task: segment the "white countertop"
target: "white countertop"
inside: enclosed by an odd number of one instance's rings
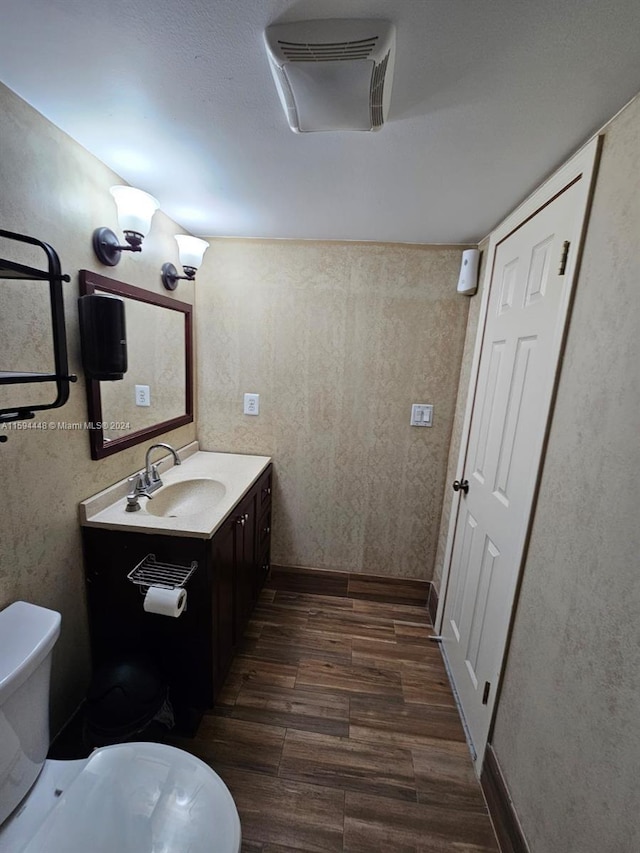
[[[197,449],[196,441],[178,451],[181,462],[181,466],[175,466],[170,455],[162,459],[158,467],[164,485],[200,478],[212,478],[223,484],[225,488],[225,495],[215,506],[203,505],[202,512],[184,517],[159,517],[146,511],[147,498],[140,497],[141,510],[135,512],[126,512],[126,495],[133,489],[127,478],[79,504],[80,522],[82,526],[95,527],[133,532],[203,538],[210,538],[237,504],[253,485],[271,461],[271,457],[201,451]],[[160,489],[153,495],[161,495]]]

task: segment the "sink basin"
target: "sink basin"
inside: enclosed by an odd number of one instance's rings
[[[208,478],[197,478],[177,482],[165,485],[153,495],[152,499],[148,500],[145,507],[146,512],[157,517],[172,518],[179,518],[197,515],[215,507],[223,498],[226,492],[226,486],[217,480]]]

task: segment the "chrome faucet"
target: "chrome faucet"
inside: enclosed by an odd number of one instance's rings
[[[161,448],[167,449],[173,456],[175,466],[182,464],[177,453],[173,447],[166,443],[156,443],[149,447],[146,453],[145,460],[145,469],[128,480],[133,484],[133,491],[126,496],[127,501],[126,512],[136,512],[141,508],[138,501],[139,497],[146,497],[152,500],[152,493],[160,488],[163,484],[155,464],[151,464],[150,457],[151,453],[154,449]]]
[[[144,483],[145,490],[149,492],[155,491],[162,486],[162,482],[155,464],[150,465],[150,457],[151,453],[154,449],[161,448],[167,449],[172,454],[175,466],[182,464],[177,453],[173,447],[166,443],[158,443],[150,446],[146,453],[145,460]]]

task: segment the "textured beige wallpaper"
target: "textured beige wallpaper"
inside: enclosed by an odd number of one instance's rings
[[[215,240],[198,275],[196,320],[198,333],[199,437],[204,449],[273,455],[277,479],[272,559],[275,563],[424,579],[431,578],[441,509],[446,466],[469,301],[456,293],[461,249],[357,243]],[[418,428],[409,426],[411,404],[417,402],[434,404],[434,427]],[[242,415],[243,392],[260,393],[260,417]]]
[[[0,445],[1,510],[0,515],[0,608],[19,598],[61,611],[62,633],[54,653],[52,700],[54,730],[71,713],[85,691],[89,672],[89,655],[80,534],[77,518],[77,503],[143,466],[145,444],[98,462],[90,460],[88,435],[84,430],[8,431],[8,442]],[[60,255],[63,270],[73,277],[64,287],[70,367],[80,378],[71,388],[70,401],[62,408],[45,413],[36,420],[83,423],[88,420],[81,365],[77,317],[78,269],[85,268],[165,294],[158,274],[163,261],[177,261],[176,224],[157,212],[140,256],[125,255],[117,268],[104,268],[93,255],[90,238],[95,227],[105,225],[117,230],[115,207],[108,188],[121,179],[7,89],[0,84],[0,228],[31,235],[51,243]],[[20,303],[20,315],[9,311],[19,288],[0,280],[0,317],[13,317],[12,322],[0,327],[2,346],[2,369],[42,369],[40,357],[50,357],[48,292],[44,285],[28,287],[29,297]],[[178,447],[195,438],[195,427],[190,424],[163,437]],[[193,285],[182,282],[175,297],[186,302],[193,301]],[[29,264],[38,257],[27,252],[21,260]],[[0,257],[7,247],[0,240]]]
[[[640,742],[640,562],[640,514],[638,508],[637,475],[640,467],[640,306],[637,244],[640,233],[640,99],[636,99],[606,130],[604,148],[578,284],[531,540],[493,740],[495,748],[533,853],[594,853],[640,850],[639,786]]]

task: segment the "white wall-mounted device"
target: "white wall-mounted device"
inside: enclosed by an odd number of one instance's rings
[[[251,415],[255,416],[259,415],[259,393],[244,393],[244,402],[243,411],[245,415]]]
[[[386,119],[390,100],[395,56],[395,26],[389,22],[375,19],[325,19],[271,25],[266,29],[264,37],[272,74],[290,127],[294,132],[337,131],[371,131],[380,129]]]
[[[135,384],[135,400],[136,406],[147,407],[151,406],[150,393],[150,386]]]
[[[478,249],[468,249],[463,252],[460,273],[457,288],[457,292],[470,297],[476,293],[478,285],[478,275],[479,257],[480,253]]]

